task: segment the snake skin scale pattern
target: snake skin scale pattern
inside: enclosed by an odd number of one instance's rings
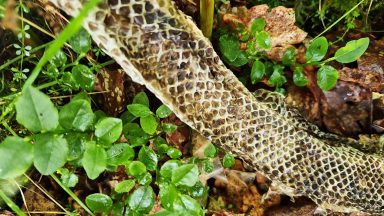
[[[213,143],[225,150],[229,151],[273,181],[274,186],[279,188],[284,193],[291,196],[304,195],[310,198],[322,208],[340,212],[350,212],[361,211],[376,214],[384,214],[384,160],[376,155],[365,154],[346,145],[344,139],[319,131],[316,127],[306,122],[293,110],[286,108],[282,99],[276,94],[260,91],[256,96],[249,92],[220,59],[209,42],[190,18],[177,9],[171,0],[104,0],[88,17],[83,26],[88,30],[96,44],[115,60],[134,81],[144,85],[151,91],[183,121]],[[84,3],[84,0],[48,0],[72,16],[76,16]]]

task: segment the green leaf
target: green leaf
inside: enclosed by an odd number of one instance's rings
[[[270,49],[271,47],[272,41],[270,36],[267,32],[263,31],[262,31],[258,33],[256,39],[257,44],[263,49]]]
[[[334,57],[338,62],[343,63],[350,63],[355,61],[361,56],[362,56],[368,47],[370,41],[368,37],[367,37],[356,40],[353,40],[348,42],[345,46],[336,51]]]
[[[130,123],[136,119],[136,117],[128,111],[125,111],[120,117],[120,118],[122,121],[124,125],[128,123]],[[123,133],[125,133],[126,133],[126,131],[124,132],[124,131],[123,129]]]
[[[107,195],[99,193],[95,193],[88,196],[87,196],[85,201],[87,205],[92,211],[97,212],[108,212],[111,210],[113,203],[112,199]]]
[[[162,206],[167,209],[172,210],[173,210],[173,205],[175,201],[178,197],[179,196],[179,192],[176,187],[172,184],[166,183],[164,182],[159,184],[159,189],[160,187],[159,193],[160,201]]]
[[[41,174],[45,175],[49,175],[53,173],[58,169],[63,166],[66,162],[68,151],[68,146],[67,142],[62,135],[48,133],[46,134],[40,134],[36,136],[34,155],[34,164],[36,168]]]
[[[149,139],[149,135],[143,131],[143,129],[136,123],[128,123],[124,125],[125,137],[133,147],[143,145],[147,143]]]
[[[52,79],[54,79],[58,78],[59,74],[59,71],[56,66],[55,66],[51,64],[50,63],[47,67],[47,70],[45,74],[47,74],[48,77]]]
[[[157,164],[158,160],[156,153],[149,147],[147,146],[143,146],[140,150],[138,156],[139,160],[144,163],[148,170],[152,171],[156,169],[157,168]]]
[[[248,61],[246,53],[243,51],[240,52],[240,53],[234,61],[230,62],[230,66],[231,65],[235,67],[239,67],[244,65],[248,63]]]
[[[84,155],[82,159],[82,163],[88,177],[93,180],[97,178],[106,168],[107,155],[103,147],[100,146],[95,144],[95,142],[89,142],[84,153]]]
[[[251,71],[251,75],[250,76],[252,84],[254,84],[261,81],[265,75],[265,67],[263,63],[257,60],[253,63]]]
[[[25,127],[32,132],[49,131],[53,131],[58,125],[58,112],[56,108],[48,96],[43,93],[35,88],[30,86],[25,89],[20,97],[16,101],[15,105],[17,114],[16,116],[16,120]]]
[[[79,54],[83,53],[87,53],[90,50],[91,46],[91,38],[87,31],[86,30],[82,28],[68,41],[74,51]]]
[[[67,133],[65,136],[65,138],[68,144],[69,149],[67,159],[68,161],[72,161],[80,158],[80,156],[84,153],[85,149],[85,144],[87,141],[87,134],[77,133]]]
[[[284,67],[280,65],[274,65],[274,70],[268,81],[268,83],[276,87],[281,87],[287,81],[283,73],[283,71]]]
[[[163,131],[167,133],[171,133],[177,130],[177,126],[173,124],[169,123],[163,123],[162,126]]]
[[[140,104],[132,104],[127,106],[129,112],[133,114],[136,117],[146,117],[152,114],[152,113],[148,107],[144,105]]]
[[[160,170],[160,175],[165,178],[167,179],[171,179],[173,171],[182,164],[181,163],[179,160],[169,160],[163,164]]]
[[[128,168],[128,174],[133,175],[131,176],[137,177],[146,172],[146,168],[145,164],[140,161],[131,161],[133,162],[129,163]]]
[[[76,186],[76,185],[78,182],[78,176],[72,172],[65,168],[61,168],[58,172],[62,175],[61,176],[60,178],[62,183],[66,186],[70,188]]]
[[[64,65],[67,61],[67,57],[65,53],[61,50],[59,50],[49,61],[51,65],[53,65],[57,68],[58,68]]]
[[[336,84],[339,77],[339,74],[337,70],[331,66],[327,65],[324,65],[318,70],[317,75],[317,83],[320,88],[325,91],[327,91],[333,88]]]
[[[177,199],[174,205],[174,209],[180,211],[184,211],[182,210],[189,212],[188,216],[189,215],[203,216],[204,215],[204,211],[202,209],[200,205],[196,200],[189,196],[184,194],[179,195],[179,199]]]
[[[138,177],[138,183],[141,185],[149,185],[152,181],[152,175],[148,172],[147,172],[143,174]]]
[[[127,180],[125,180],[121,182],[116,185],[115,190],[118,193],[127,193],[131,191],[135,185],[135,181],[131,179]]]
[[[172,111],[165,105],[161,105],[156,111],[156,113],[157,117],[161,118],[165,118],[172,114]]]
[[[176,159],[182,156],[182,153],[179,149],[175,148],[171,147],[173,148],[168,148],[167,153],[168,156],[173,159]]]
[[[80,86],[82,88],[88,91],[92,91],[94,88],[94,82],[95,78],[93,73],[90,69],[90,68],[84,65],[80,64],[75,66],[72,69],[72,74],[75,80]]]
[[[6,137],[4,141],[0,145],[0,156],[1,160],[0,167],[0,179],[12,179],[21,175],[26,172],[33,162],[33,156],[34,146],[25,141],[19,137],[13,137],[9,136],[11,137]]]
[[[212,161],[208,159],[206,160],[205,160],[202,162],[203,168],[206,173],[211,173],[214,169],[214,165]]]
[[[197,166],[194,164],[187,164],[176,168],[172,173],[172,183],[174,183],[176,185],[180,185],[184,186],[191,187],[196,184],[196,183],[198,180],[198,176],[199,174]]]
[[[81,99],[76,99],[78,100],[73,100],[69,103],[63,106],[59,113],[59,121],[61,126],[66,129],[70,129],[77,130],[83,132],[87,130],[92,126],[94,119],[94,115],[90,104],[88,101]]]
[[[152,135],[153,134],[157,131],[158,122],[157,122],[156,118],[152,115],[148,115],[148,116],[140,118],[140,124],[143,130],[147,133]]]
[[[126,143],[116,143],[118,144],[114,144],[107,152],[107,161],[109,165],[113,165],[116,166],[124,164],[124,163],[133,159],[135,155],[135,153],[132,147],[131,147]]]
[[[141,92],[136,95],[135,96],[132,102],[132,104],[141,104],[146,106],[149,107],[149,101],[148,97],[145,92]]]
[[[308,84],[308,80],[304,73],[302,72],[302,68],[300,67],[296,67],[293,74],[293,80],[295,85],[298,86],[302,87],[307,85]]]
[[[318,38],[317,38],[311,42],[305,54],[306,60],[308,62],[314,62],[321,61],[327,53],[328,49],[328,43],[327,39],[323,36]]]
[[[107,145],[112,143],[116,141],[120,138],[122,131],[122,123],[121,119],[114,118],[110,117],[106,118],[104,118],[99,121],[95,126],[95,134],[99,139],[102,143]]]
[[[265,19],[263,18],[257,18],[253,20],[251,26],[251,31],[252,35],[256,35],[256,33],[263,31],[266,25]]]
[[[209,144],[208,144],[204,150],[204,156],[207,157],[212,158],[216,157],[217,153],[217,150],[215,146],[211,143]]]
[[[153,208],[155,200],[155,195],[151,186],[141,186],[133,192],[129,197],[127,201],[130,208],[131,209],[141,214],[145,214],[150,212],[152,208]]]
[[[289,66],[294,66],[296,61],[296,49],[294,47],[290,47],[286,49],[283,55],[282,62],[284,65]]]
[[[233,167],[235,163],[235,159],[233,155],[229,153],[226,153],[223,158],[223,167],[225,168],[229,168]]]
[[[79,85],[76,81],[72,74],[68,72],[64,72],[60,80],[59,80],[61,84],[66,86],[70,88],[72,90],[78,90],[80,86]]]
[[[220,49],[224,56],[226,58],[231,62],[235,60],[240,54],[241,53],[240,44],[238,40],[234,37],[230,35],[226,34],[224,35],[222,35],[219,40],[219,45]]]

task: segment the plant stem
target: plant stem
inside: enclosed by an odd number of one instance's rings
[[[215,1],[213,0],[200,0],[200,12],[201,28],[204,36],[208,38],[210,38],[212,34],[213,23],[214,17],[214,7]]]
[[[353,7],[348,11],[342,15],[339,19],[334,22],[322,32],[316,36],[313,40],[319,37],[329,30],[343,19],[354,10],[361,4],[366,0],[361,0],[360,2]]]
[[[92,212],[72,191],[59,180],[55,174],[51,174],[50,176],[58,183],[60,187],[70,195],[84,210],[89,214],[93,216],[95,215]]]
[[[18,137],[18,136],[14,130],[10,127],[6,121],[5,121],[1,123],[3,124],[3,126],[14,136]]]
[[[11,200],[1,189],[0,192],[0,196],[8,206],[13,211],[19,216],[26,216],[26,214]]]

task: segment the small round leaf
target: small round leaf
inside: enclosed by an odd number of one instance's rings
[[[104,118],[99,121],[95,126],[95,134],[99,139],[102,143],[107,145],[112,143],[116,141],[120,138],[122,131],[122,123],[121,119],[114,118],[110,117],[106,118]]]
[[[327,91],[333,88],[336,84],[339,77],[339,74],[337,70],[331,66],[327,65],[324,65],[318,70],[317,75],[317,83],[320,88],[325,91]]]
[[[95,193],[88,196],[87,196],[85,201],[87,205],[92,211],[97,212],[108,212],[111,210],[113,203],[112,199],[107,195],[99,193]]]

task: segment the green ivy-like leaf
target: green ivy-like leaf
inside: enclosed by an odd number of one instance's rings
[[[21,175],[26,172],[33,162],[33,156],[34,146],[25,141],[19,137],[13,137],[11,136],[6,138],[0,145],[0,156],[1,160],[0,167],[0,179],[12,179]]]
[[[116,143],[118,144],[114,144],[107,152],[107,161],[109,165],[111,165],[116,166],[121,165],[128,161],[133,159],[135,155],[133,148],[126,143]]]
[[[177,126],[173,124],[169,123],[163,123],[162,126],[163,131],[167,133],[171,133],[177,130]]]
[[[135,190],[129,197],[127,201],[127,203],[131,209],[141,214],[145,214],[147,213],[153,208],[155,200],[155,195],[151,186],[141,186]]]
[[[102,143],[108,145],[116,141],[120,138],[122,131],[122,123],[121,119],[109,117],[108,118],[104,118],[99,121],[95,126],[95,134]]]
[[[317,38],[311,42],[305,54],[306,60],[308,62],[314,62],[321,61],[327,53],[328,49],[328,43],[327,39],[323,36],[318,38]]]
[[[276,65],[272,68],[274,68],[274,70],[268,81],[269,83],[270,84],[276,87],[281,87],[287,81],[285,75],[284,77],[283,71],[284,67],[280,65]]]
[[[128,168],[128,174],[129,174],[135,177],[138,177],[146,172],[146,167],[144,163],[140,161],[133,161],[129,163]]]
[[[69,149],[67,159],[68,161],[72,161],[80,158],[83,153],[84,153],[85,149],[85,145],[87,141],[87,134],[72,132],[65,134],[65,138],[67,141]]]
[[[257,60],[253,63],[251,71],[251,75],[250,76],[252,84],[253,84],[257,83],[261,81],[265,75],[265,67],[263,63]]]
[[[56,108],[48,96],[43,93],[37,89],[32,86],[28,87],[16,101],[15,105],[17,114],[16,115],[16,120],[25,127],[32,132],[49,131],[53,131],[58,125],[58,112]]]
[[[140,124],[143,130],[147,133],[151,135],[155,133],[157,130],[158,123],[156,119],[153,115],[148,115],[148,116],[140,118]]]
[[[92,125],[94,121],[95,115],[94,115],[90,104],[88,101],[81,99],[75,99],[77,100],[73,100],[69,103],[63,106],[59,113],[59,120],[60,124],[63,128],[68,129],[77,130],[83,132],[90,128]]]
[[[350,63],[355,61],[361,56],[362,56],[368,47],[370,41],[368,37],[367,37],[356,40],[350,41],[343,47],[336,51],[335,55],[334,56],[338,62],[343,63]]]
[[[300,67],[296,67],[293,74],[293,80],[295,85],[298,86],[302,87],[307,85],[308,84],[308,80],[304,73],[302,72],[302,68]]]
[[[198,176],[199,174],[197,166],[194,164],[186,164],[176,168],[172,173],[172,183],[176,184],[177,185],[181,185],[189,187],[191,187],[196,184],[196,183],[198,180]]]
[[[131,191],[135,185],[135,181],[131,179],[127,180],[125,180],[121,182],[116,185],[115,190],[118,193],[127,193]]]
[[[282,63],[287,66],[294,66],[296,61],[296,49],[294,47],[290,47],[288,48],[287,48],[283,54]]]
[[[68,41],[74,51],[79,54],[83,53],[87,53],[90,50],[91,46],[91,38],[89,34],[86,30],[82,28]]]
[[[266,25],[265,19],[263,18],[257,18],[253,20],[251,26],[251,32],[254,36],[257,32],[259,32],[263,31]]]
[[[272,42],[270,35],[266,32],[264,31],[262,31],[258,33],[256,39],[257,44],[263,49],[267,49],[266,50],[271,48]]]
[[[169,160],[163,164],[160,170],[160,175],[165,178],[170,179],[171,179],[173,171],[182,164],[181,163],[181,162],[177,160]]]
[[[317,83],[320,88],[325,91],[327,91],[333,88],[336,84],[339,77],[339,74],[337,70],[331,66],[327,65],[324,65],[318,70],[317,75]]]
[[[141,104],[146,106],[149,107],[149,101],[148,97],[145,92],[141,92],[136,95],[135,96],[133,99],[132,104]]]
[[[90,143],[87,143],[86,149],[83,156],[82,161],[83,166],[86,172],[88,177],[93,180],[97,178],[106,168],[107,155],[103,147],[97,145],[93,142],[88,142]]]
[[[49,175],[53,173],[58,169],[63,166],[66,162],[68,151],[68,145],[66,139],[64,139],[62,135],[48,133],[46,134],[40,134],[36,136],[35,148],[34,155],[34,164],[36,168],[41,174],[45,175]]]
[[[91,71],[89,67],[88,67],[84,65],[80,64],[75,66],[72,68],[72,74],[77,83],[81,86],[80,87],[88,91],[92,91],[94,87],[94,83],[95,79],[93,72]]]
[[[156,115],[160,118],[165,118],[172,114],[172,111],[165,105],[161,105],[156,111]]]
[[[230,62],[235,61],[235,59],[239,56],[241,52],[240,45],[239,41],[234,37],[230,35],[226,34],[224,35],[222,35],[219,40],[219,45],[220,49],[223,54]]]
[[[148,170],[152,171],[156,169],[157,168],[157,164],[158,160],[156,153],[149,147],[147,146],[143,146],[140,150],[138,156],[139,160],[144,163]]]
[[[61,50],[59,50],[49,61],[51,65],[53,65],[57,68],[58,68],[64,65],[67,61],[67,57],[65,53]]]
[[[113,203],[112,199],[107,195],[99,193],[95,193],[88,196],[87,196],[85,201],[87,205],[92,211],[97,212],[108,212],[111,210]]]
[[[226,153],[223,158],[223,167],[225,168],[229,168],[233,167],[235,163],[235,159],[233,155],[229,153]]]
[[[142,104],[131,104],[127,106],[129,112],[133,114],[136,117],[146,117],[152,114],[152,113],[148,107]]]

